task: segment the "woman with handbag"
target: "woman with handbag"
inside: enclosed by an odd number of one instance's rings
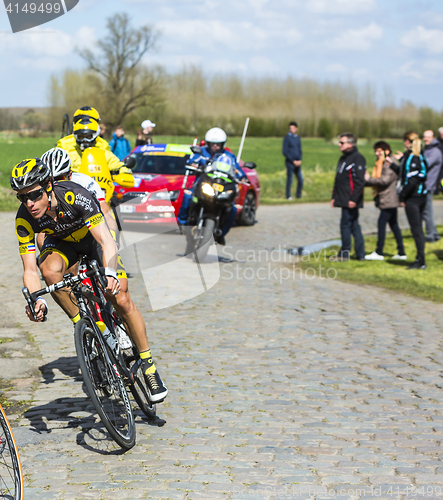
[[[392,153],[390,145],[383,141],[379,141],[374,144],[374,152],[377,159],[371,177],[367,171],[365,174],[365,182],[367,186],[372,186],[374,190],[374,198],[375,204],[380,210],[380,214],[378,220],[378,237],[376,250],[370,254],[366,256],[366,260],[384,260],[383,250],[386,236],[386,226],[388,223],[396,239],[398,252],[392,259],[406,260],[407,256],[405,254],[402,235],[398,222],[398,211],[399,201],[396,184],[398,179],[398,175],[390,166],[399,166],[398,162],[392,157]]]

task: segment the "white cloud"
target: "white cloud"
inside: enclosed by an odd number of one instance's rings
[[[270,0],[247,0],[247,2],[250,6],[251,8],[261,10],[268,4]]]
[[[299,42],[304,36],[295,28],[287,30],[276,29],[272,30],[262,26],[258,26],[250,21],[242,21],[227,23],[220,20],[202,20],[192,19],[190,20],[167,20],[157,24],[163,33],[162,42],[167,41],[168,45],[179,49],[190,51],[200,50],[205,52],[212,51],[222,54],[227,50],[234,51],[256,50],[265,49],[280,44],[293,45]]]
[[[406,32],[401,36],[400,41],[402,45],[409,48],[426,50],[425,51],[437,54],[443,53],[443,31],[435,29],[427,29],[422,26],[419,26],[414,29]]]
[[[367,51],[372,47],[372,43],[383,38],[384,33],[382,27],[375,24],[376,23],[372,23],[365,28],[357,29],[344,30],[340,35],[333,39],[325,42],[325,46],[331,49],[342,49],[352,51]]]
[[[311,12],[323,14],[324,13],[331,13],[342,16],[345,15],[371,11],[376,8],[375,0],[309,0],[307,3],[307,10]]]
[[[95,33],[95,29],[89,26],[82,26],[77,32],[75,36],[76,44],[77,48],[88,48],[94,51],[94,46],[97,41],[96,35]]]
[[[409,61],[400,66],[394,76],[410,78],[411,77],[417,80],[428,83],[435,82],[440,82],[443,77],[443,61],[430,59],[429,60]]]
[[[404,63],[395,74],[395,76],[402,77],[411,77],[417,80],[421,80],[423,79],[423,75],[418,69],[415,62],[413,61],[409,61],[405,63]]]
[[[62,31],[38,28],[23,32],[19,34],[0,33],[0,45],[3,56],[8,56],[13,58],[20,67],[30,67],[48,71],[55,71],[60,69],[62,63],[63,68],[70,58],[75,57],[74,53],[76,46],[81,47],[92,47],[95,41],[94,30],[86,26],[82,26],[74,35],[70,35]]]
[[[23,32],[18,35],[16,34],[0,33],[0,46],[7,49],[8,53],[14,52],[23,57],[37,56],[38,57],[42,56],[59,57],[65,55],[73,50],[73,40],[71,36],[61,31],[37,28],[32,30]]]

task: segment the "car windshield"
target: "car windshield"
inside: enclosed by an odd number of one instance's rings
[[[136,166],[132,171],[135,173],[178,175],[185,175],[185,164],[189,157],[187,154],[181,155],[175,155],[144,153],[136,153],[134,156],[136,160]]]

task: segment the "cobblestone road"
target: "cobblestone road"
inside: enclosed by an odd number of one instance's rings
[[[0,378],[12,379],[15,389],[6,393],[11,400],[31,400],[30,409],[23,415],[12,416],[26,473],[26,500],[143,499],[332,498],[339,499],[416,497],[441,498],[443,489],[443,396],[441,327],[443,306],[371,288],[297,275],[296,279],[280,279],[281,264],[267,261],[265,253],[259,261],[223,263],[220,282],[205,294],[169,309],[149,313],[134,281],[130,284],[146,319],[153,352],[170,392],[166,403],[158,406],[159,425],[149,425],[137,411],[137,446],[123,455],[103,430],[84,392],[72,338],[72,326],[51,302],[50,321],[38,326],[25,320],[21,292],[21,268],[14,239],[12,214],[0,214],[3,231],[1,259],[2,279],[0,293],[3,309],[0,337],[12,340],[2,345]],[[271,249],[279,245],[297,246],[338,236],[338,212],[319,204],[293,207],[262,207],[256,227],[233,229],[229,239],[232,248]],[[364,231],[372,230],[377,212],[369,208],[362,212]],[[259,268],[270,270],[267,279],[260,279]],[[441,222],[443,206],[437,203],[437,222]]]

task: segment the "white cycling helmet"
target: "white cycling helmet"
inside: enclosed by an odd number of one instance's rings
[[[53,178],[55,179],[60,176],[66,175],[70,172],[71,168],[71,160],[67,152],[60,148],[56,147],[49,150],[42,155],[41,161],[47,165],[51,168]]]
[[[227,136],[225,132],[220,128],[216,127],[209,130],[208,130],[205,136],[205,139],[206,143],[220,143],[224,144],[227,140]]]

